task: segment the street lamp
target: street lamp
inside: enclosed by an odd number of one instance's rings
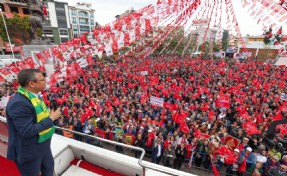
[[[15,58],[14,53],[11,42],[9,34],[7,29],[6,22],[4,18],[4,16],[1,8],[0,7],[0,11],[4,24],[7,35],[8,40],[12,54],[14,60]]]

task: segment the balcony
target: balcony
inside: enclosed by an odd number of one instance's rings
[[[89,22],[79,22],[80,25],[90,25]]]
[[[77,16],[77,13],[71,13],[71,16]]]
[[[78,13],[78,17],[90,18],[89,17],[89,15],[88,14]]]

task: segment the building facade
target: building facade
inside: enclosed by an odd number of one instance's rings
[[[30,15],[30,12],[27,6],[27,0],[20,0],[22,1],[16,0],[0,0],[0,7],[3,13],[8,17],[13,17],[13,13],[16,13],[23,17],[23,16],[28,15]]]
[[[94,16],[95,10],[90,7],[93,6],[89,3],[77,3],[76,6],[69,6],[70,22],[71,20],[73,37],[77,37],[86,32],[90,32],[94,30],[95,26],[95,21]]]
[[[49,1],[43,1],[43,5],[45,5],[46,6],[47,14],[50,24],[45,24],[44,27],[44,32],[46,35],[51,41],[53,43],[57,44],[65,42],[71,39],[72,37],[72,27],[70,21],[68,5],[68,3],[63,2],[51,1],[47,0]]]

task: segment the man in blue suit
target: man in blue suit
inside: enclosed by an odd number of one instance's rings
[[[42,72],[38,69],[24,69],[19,72],[18,77],[18,81],[21,87],[18,89],[18,93],[16,93],[12,99],[8,102],[6,114],[9,133],[7,158],[15,162],[22,176],[38,176],[41,171],[41,176],[52,176],[54,171],[54,162],[50,146],[52,136],[54,132],[54,127],[53,122],[58,119],[61,115],[60,109],[49,111],[42,99],[38,95],[41,91],[45,89],[46,83],[45,77],[44,77]]]
[[[163,152],[163,146],[161,142],[161,141],[158,140],[160,139],[156,139],[154,142],[152,149],[151,159],[152,163],[154,163],[159,164],[161,157],[161,156]]]

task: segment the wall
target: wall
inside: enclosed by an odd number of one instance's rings
[[[278,53],[278,50],[276,49],[259,49],[258,51],[257,58],[260,60],[265,61],[267,59],[275,59]],[[248,52],[252,52],[252,57],[255,57],[257,50],[256,48],[248,48]],[[243,51],[241,47],[240,52],[241,54]]]

